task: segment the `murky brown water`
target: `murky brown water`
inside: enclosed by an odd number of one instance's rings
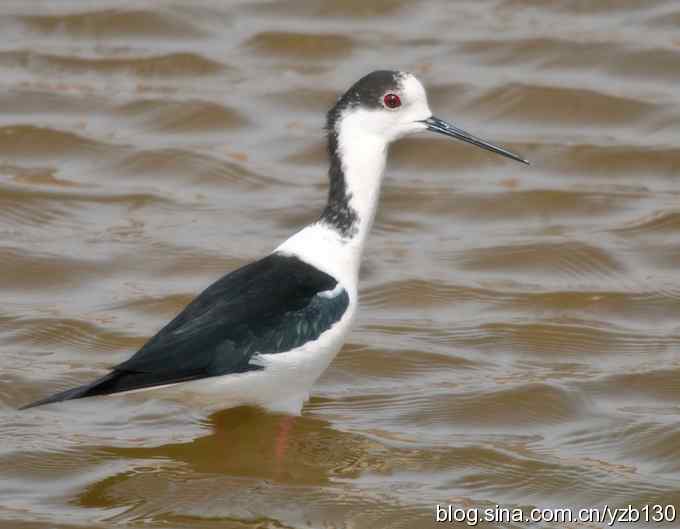
[[[419,528],[432,526],[434,503],[469,506],[562,506],[680,504],[680,99],[680,4],[675,0],[314,1],[224,2],[216,0],[155,2],[3,0],[0,6],[0,378],[0,526],[21,529],[53,527],[292,528]],[[393,150],[380,212],[363,269],[363,305],[355,331],[289,433],[289,449],[281,460],[273,441],[282,417],[250,409],[228,410],[209,417],[176,404],[144,398],[93,399],[21,413],[14,408],[41,396],[89,380],[126,357],[197,292],[225,272],[262,255],[318,213],[326,196],[323,114],[338,93],[367,71],[384,67],[412,70],[428,84],[436,114],[529,157],[530,168],[434,136],[405,141]]]

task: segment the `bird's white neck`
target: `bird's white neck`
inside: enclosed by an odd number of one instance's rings
[[[384,139],[377,136],[361,132],[359,127],[355,128],[349,119],[345,119],[338,138],[338,152],[346,187],[346,194],[349,207],[357,214],[352,230],[345,235],[348,245],[356,249],[361,253],[375,218],[386,162],[388,146]]]
[[[325,271],[355,287],[364,246],[374,221],[387,157],[388,143],[378,135],[367,133],[362,129],[360,121],[348,117],[343,119],[341,125],[334,136],[329,137],[329,150],[331,158],[330,174],[331,182],[328,203],[320,220],[302,230],[286,241],[276,250],[292,253],[320,269]]]

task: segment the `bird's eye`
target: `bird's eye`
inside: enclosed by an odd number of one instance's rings
[[[388,93],[383,97],[384,104],[386,108],[393,109],[397,108],[401,105],[401,101],[398,95],[392,93]]]

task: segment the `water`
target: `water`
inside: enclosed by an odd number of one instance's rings
[[[94,527],[251,528],[311,527],[420,528],[433,526],[434,505],[567,507],[680,504],[680,211],[678,204],[679,153],[680,5],[672,0],[582,2],[577,0],[417,1],[146,2],[4,1],[0,7],[0,254],[0,477],[0,526],[14,529]],[[176,403],[137,397],[86,400],[19,413],[16,406],[93,378],[123,360],[204,287],[225,272],[265,254],[320,211],[326,194],[323,116],[337,95],[362,75],[378,67],[411,70],[426,82],[435,114],[532,160],[528,168],[466,145],[430,135],[404,141],[393,148],[379,214],[362,270],[362,308],[350,341],[315,388],[313,398],[289,428],[285,455],[275,440],[283,417],[250,409],[228,410],[209,416]],[[538,527],[542,524],[495,524],[499,527]]]

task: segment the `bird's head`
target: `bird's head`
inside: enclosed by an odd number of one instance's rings
[[[485,149],[524,163],[529,163],[519,156],[507,150],[480,139],[438,118],[434,117],[429,107],[426,91],[420,81],[413,74],[396,71],[375,71],[365,76],[355,83],[337,102],[329,112],[327,118],[327,127],[331,135],[338,135],[342,132],[347,136],[358,141],[371,138],[382,142],[386,145],[400,138],[420,132],[431,131],[471,143]]]

